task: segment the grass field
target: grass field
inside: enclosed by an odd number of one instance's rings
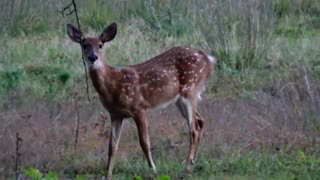
[[[218,57],[218,63],[208,84],[200,110],[206,119],[205,134],[200,151],[200,155],[192,172],[185,174],[183,162],[187,154],[188,141],[187,126],[175,107],[149,113],[149,126],[154,158],[159,171],[157,175],[151,174],[138,144],[136,128],[131,120],[126,123],[114,170],[114,179],[178,179],[182,177],[186,179],[320,179],[320,3],[316,0],[227,0],[189,0],[181,1],[167,0],[161,1],[151,0],[121,1],[86,0],[77,2],[81,27],[83,31],[90,35],[97,35],[111,22],[118,22],[118,36],[105,49],[105,57],[111,66],[122,66],[142,62],[176,45],[186,45],[203,50]],[[0,4],[0,44],[0,124],[0,178],[14,179],[16,131],[23,139],[20,151],[22,176],[32,179],[55,179],[59,178],[80,179],[93,179],[103,176],[107,152],[106,144],[110,125],[108,114],[101,106],[96,93],[89,80],[89,94],[92,101],[87,101],[85,75],[79,46],[71,42],[66,33],[66,23],[77,24],[74,16],[62,16],[60,11],[70,2],[66,0],[57,1],[15,0],[2,0]],[[73,149],[76,117],[76,103],[80,114],[80,130],[78,148],[76,154]]]

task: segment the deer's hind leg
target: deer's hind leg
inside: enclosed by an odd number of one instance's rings
[[[200,144],[201,141],[203,136],[204,121],[205,121],[202,115],[197,111],[196,110],[195,117],[195,127],[198,133],[198,138],[196,146],[194,158],[196,158],[198,153],[198,151]]]
[[[187,159],[186,163],[188,170],[194,163],[194,162],[200,139],[201,139],[203,124],[203,119],[199,118],[200,117],[196,110],[197,102],[195,98],[190,98],[180,97],[176,103],[179,109],[183,116],[187,121],[189,132],[190,139],[189,150]]]

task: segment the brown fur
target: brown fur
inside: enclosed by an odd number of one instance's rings
[[[187,47],[175,47],[155,57],[140,64],[117,68],[112,67],[106,64],[104,59],[100,50],[104,42],[110,41],[115,37],[116,31],[116,26],[114,22],[103,31],[99,38],[86,38],[81,40],[82,50],[89,66],[90,77],[94,86],[100,97],[101,102],[111,115],[112,130],[110,136],[108,166],[108,179],[111,179],[113,163],[112,159],[117,149],[121,133],[122,122],[124,118],[130,117],[134,119],[138,128],[140,144],[151,168],[155,171],[155,166],[151,156],[149,135],[148,132],[148,124],[145,113],[147,109],[154,108],[172,101],[176,102],[183,116],[187,119],[190,131],[190,144],[187,165],[193,164],[203,132],[204,120],[200,113],[197,110],[197,105],[200,95],[204,88],[205,84],[211,73],[213,68],[213,62],[211,62],[208,55],[201,51]],[[69,24],[68,27],[68,34],[73,41],[78,42],[77,39],[82,39],[76,35],[83,34]],[[92,55],[97,58],[90,61]]]

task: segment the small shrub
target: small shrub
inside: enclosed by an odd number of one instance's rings
[[[42,180],[43,176],[43,175],[39,170],[32,167],[31,167],[25,170],[25,172],[26,176],[30,178],[32,180]]]
[[[170,176],[166,175],[162,175],[158,177],[157,176],[157,180],[170,180],[171,179]]]
[[[135,176],[134,175],[133,180],[142,180],[144,179],[140,176]]]
[[[58,176],[57,173],[50,171],[46,174],[45,179],[48,180],[58,180]]]
[[[11,66],[13,67],[8,67],[4,72],[0,72],[0,80],[1,78],[0,85],[0,93],[2,93],[2,91],[5,91],[16,88],[18,86],[23,75],[23,71],[15,66]]]
[[[65,85],[70,78],[70,76],[71,76],[69,72],[63,71],[59,73],[58,76],[59,81],[64,85]]]

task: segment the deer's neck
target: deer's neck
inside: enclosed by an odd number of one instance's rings
[[[93,67],[89,68],[89,73],[94,87],[100,96],[104,96],[110,92],[110,89],[112,84],[111,77],[113,69],[112,67],[108,65],[102,60],[100,60],[99,65],[98,67]]]

